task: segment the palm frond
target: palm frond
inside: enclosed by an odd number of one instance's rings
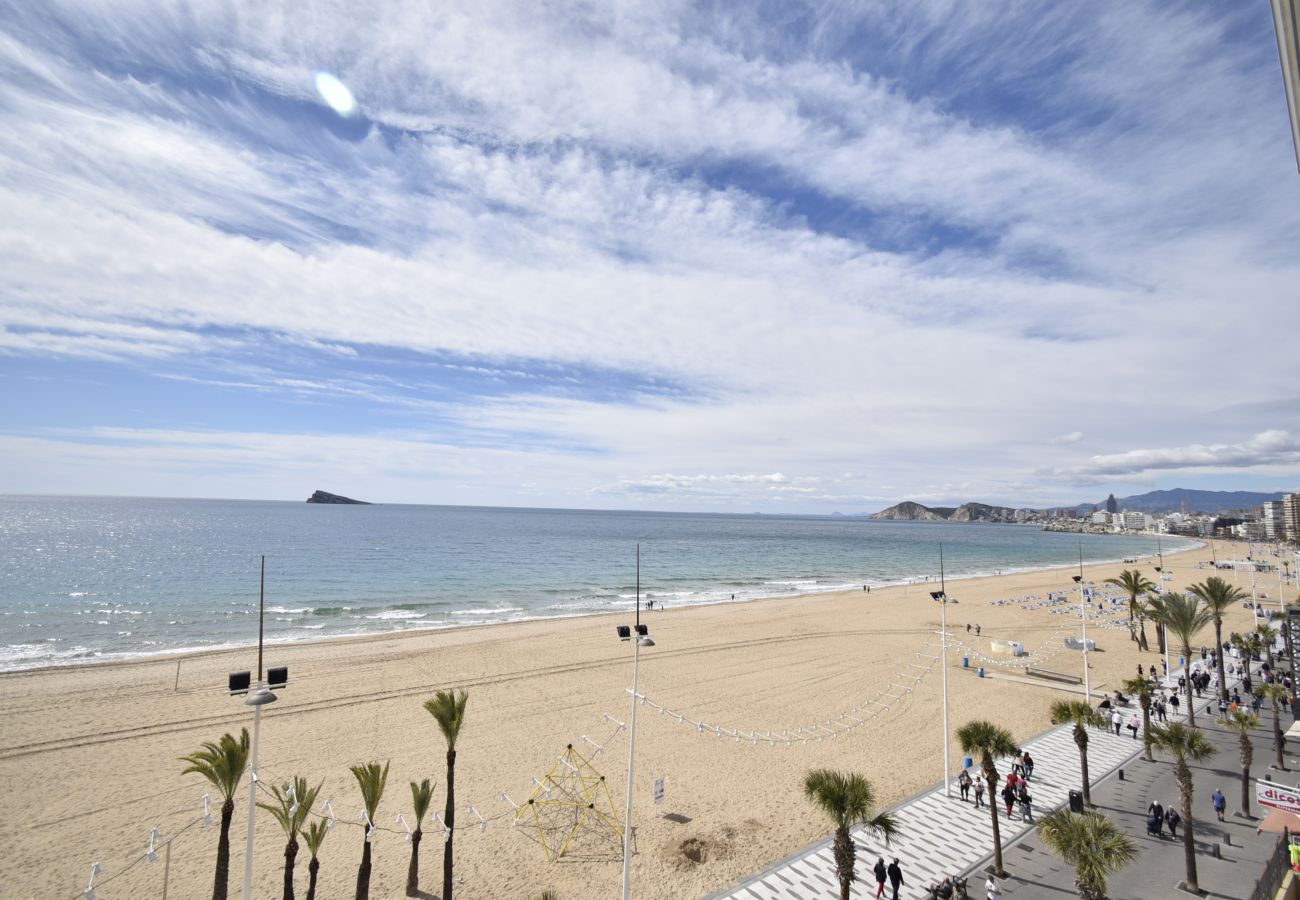
[[[352,766],[350,770],[356,779],[363,796],[363,803],[372,823],[384,791],[389,769],[389,763],[385,762],[382,767],[377,761],[362,765]]]
[[[419,782],[409,782],[412,798],[413,809],[416,821],[416,828],[420,827],[430,805],[433,794],[433,785],[430,779],[426,778]]]
[[[424,703],[424,707],[435,719],[447,742],[449,750],[454,750],[459,733],[463,725],[468,694],[464,689],[455,691],[438,691],[435,696]]]
[[[209,781],[221,794],[224,801],[229,801],[233,796],[246,770],[249,753],[249,733],[244,727],[238,740],[228,733],[223,735],[218,742],[203,742],[201,751],[178,758],[189,764],[181,774],[197,773]]]

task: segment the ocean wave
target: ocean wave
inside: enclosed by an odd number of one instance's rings
[[[266,608],[266,612],[282,614],[300,614],[314,611],[312,607],[293,607],[271,606]]]
[[[370,620],[404,620],[421,619],[425,618],[428,614],[404,609],[389,609],[378,613],[364,616],[363,618]]]

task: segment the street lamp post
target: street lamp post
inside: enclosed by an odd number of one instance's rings
[[[951,797],[950,772],[950,736],[948,714],[948,678],[947,674],[948,662],[947,654],[948,644],[948,634],[946,624],[946,607],[948,603],[945,587],[942,542],[939,546],[941,585],[940,591],[931,593],[932,598],[941,604],[941,655],[942,677],[942,709],[944,785],[945,797]]]
[[[250,758],[249,793],[249,807],[242,896],[243,900],[252,900],[252,881],[254,850],[254,836],[258,778],[257,771],[260,740],[260,729],[263,707],[279,699],[270,687],[285,687],[288,679],[288,667],[276,667],[265,671],[267,680],[263,680],[264,597],[265,571],[265,557],[262,555],[259,595],[259,629],[257,679],[251,695],[244,702],[255,709],[253,735]],[[228,681],[228,690],[231,695],[247,694],[250,689],[250,672],[231,672]]]
[[[623,900],[630,900],[630,863],[632,843],[632,814],[634,767],[637,714],[639,704],[638,687],[639,665],[639,651],[642,646],[650,647],[656,644],[649,636],[647,627],[639,622],[639,543],[636,549],[636,616],[635,631],[625,625],[615,627],[620,640],[633,640],[634,662],[631,692],[631,711],[629,729],[629,742],[623,850],[622,895]]]
[[[1085,701],[1091,705],[1090,679],[1088,653],[1087,622],[1087,610],[1084,601],[1082,554],[1082,544],[1080,540],[1079,547],[1079,574],[1071,577],[1079,587],[1080,594],[1079,598],[1082,626],[1082,648],[1085,695]]]

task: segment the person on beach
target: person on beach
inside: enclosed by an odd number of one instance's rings
[[[975,633],[977,637],[980,635],[981,631],[981,626],[977,623],[975,626]]]
[[[985,792],[985,785],[983,777],[975,780],[975,808],[979,809],[983,807],[984,796]]]
[[[1226,807],[1226,800],[1220,789],[1217,786],[1211,797],[1214,810],[1218,821],[1224,822],[1224,814]]]
[[[967,623],[965,627],[967,633],[969,634],[971,631],[971,624]]]
[[[887,872],[885,863],[883,857],[879,857],[873,869],[874,874],[878,885],[875,897],[880,898],[883,894],[887,878]]]
[[[892,889],[893,895],[891,900],[899,900],[899,889],[905,883],[902,871],[896,856],[886,870]]]
[[[966,803],[972,784],[972,780],[967,770],[963,768],[958,777],[958,784],[962,801]]]

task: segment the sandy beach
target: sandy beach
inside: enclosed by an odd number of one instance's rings
[[[433,809],[443,810],[445,742],[421,703],[439,689],[464,687],[470,694],[457,767],[458,825],[477,824],[469,803],[491,822],[456,832],[457,897],[530,898],[551,887],[566,899],[616,896],[622,867],[616,837],[584,836],[555,864],[513,821],[504,793],[521,804],[570,742],[591,756],[582,735],[607,744],[592,764],[608,777],[616,817],[622,818],[628,742],[603,716],[628,721],[632,650],[613,633],[622,615],[487,626],[381,638],[269,647],[267,665],[289,665],[292,683],[264,713],[260,758],[265,781],[300,775],[323,783],[339,822],[321,849],[321,897],[351,897],[363,841],[360,795],[347,766],[391,759],[392,770],[376,824],[401,832],[395,815],[410,812],[409,781],[430,777],[437,783]],[[176,659],[0,675],[0,778],[6,815],[0,826],[0,879],[7,897],[71,897],[84,889],[92,861],[110,876],[141,854],[155,825],[165,839],[199,816],[207,783],[183,770],[176,758],[252,721],[251,710],[224,692],[226,672],[255,666],[256,649],[182,658]],[[636,758],[634,895],[647,898],[686,898],[718,890],[829,833],[827,822],[800,794],[801,775],[814,766],[857,770],[874,782],[883,808],[939,781],[942,771],[940,670],[935,667],[905,699],[875,721],[832,740],[781,747],[716,737],[642,706]],[[641,652],[640,689],[648,698],[694,719],[766,734],[827,721],[881,691],[928,640],[936,653],[940,607],[928,597],[933,583],[914,586],[642,613],[657,645]],[[973,650],[989,654],[993,639],[1017,640],[1041,659],[1078,626],[1075,617],[993,601],[1069,590],[1073,569],[950,581],[949,627]],[[1025,739],[1049,727],[1048,706],[1070,688],[997,677],[1007,668],[989,664],[989,678],[979,679],[954,650],[948,659],[952,725],[987,717]],[[177,839],[170,858],[170,897],[209,896],[218,834],[195,826]],[[1124,630],[1094,626],[1093,692],[1112,690],[1141,663],[1160,665],[1154,649],[1141,655]],[[373,898],[402,896],[410,848],[399,833],[382,832],[374,846]],[[279,896],[284,840],[272,817],[258,813],[255,897]],[[140,863],[99,890],[100,898],[162,896],[162,860]],[[1211,576],[1209,546],[1164,558],[1177,590]],[[231,834],[231,896],[237,896],[243,869],[247,793],[240,787]],[[434,896],[441,890],[441,833],[426,823],[422,888]],[[1064,651],[1043,665],[1079,675],[1080,655]],[[1130,565],[1085,566],[1085,579],[1099,584]],[[1236,609],[1224,631],[1251,627],[1250,610]],[[666,778],[663,805],[653,805],[652,783]],[[305,849],[298,858],[299,897],[307,882]],[[699,863],[681,853],[687,843],[701,850]],[[1153,559],[1137,566],[1154,581]],[[965,634],[966,623],[980,623],[981,635]],[[1259,585],[1276,604],[1276,585]]]

